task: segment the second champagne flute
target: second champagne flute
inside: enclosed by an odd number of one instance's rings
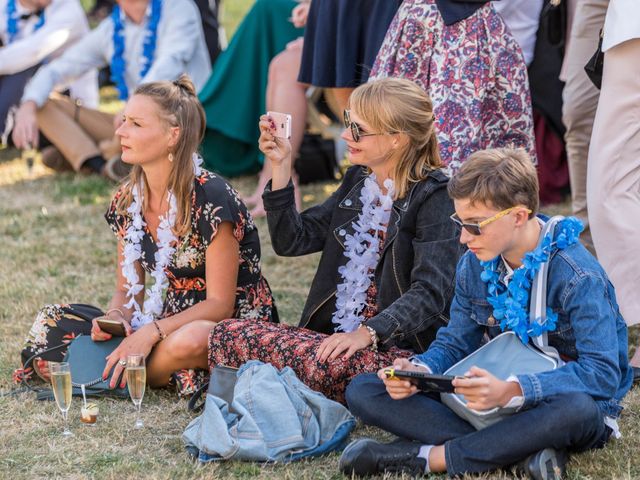
[[[140,417],[141,405],[145,390],[146,382],[146,376],[145,357],[141,354],[132,354],[127,356],[127,364],[126,369],[127,381],[127,385],[130,396],[137,410],[136,415],[136,420],[134,428],[138,429],[144,426],[143,422]]]
[[[73,435],[68,426],[68,411],[70,407],[72,396],[72,384],[70,368],[69,364],[65,362],[60,363],[50,362],[51,383],[56,403],[62,414],[64,421],[64,427],[63,436],[68,437]]]

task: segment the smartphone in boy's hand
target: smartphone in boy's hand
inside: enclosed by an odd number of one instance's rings
[[[425,372],[409,371],[397,370],[390,368],[384,371],[387,378],[391,379],[395,378],[409,381],[422,391],[446,393],[453,393],[455,389],[452,383],[455,376],[447,375],[438,375]]]

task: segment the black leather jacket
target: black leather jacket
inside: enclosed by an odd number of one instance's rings
[[[422,353],[435,337],[436,330],[448,322],[449,309],[453,293],[456,264],[464,249],[459,242],[459,230],[449,218],[453,211],[453,204],[446,192],[447,178],[440,170],[432,172],[424,181],[412,185],[406,196],[394,202],[381,259],[375,271],[378,314],[366,322],[378,333],[381,349],[395,345]],[[347,233],[353,234],[353,224],[361,210],[360,194],[366,174],[362,167],[352,167],[347,172],[339,188],[323,203],[299,213],[295,210],[292,184],[273,192],[269,182],[263,195],[272,244],[276,254],[284,256],[298,256],[323,251],[300,321],[300,326],[324,333],[334,333],[334,327],[331,320],[334,313],[336,286],[343,281],[337,269],[348,261],[344,254],[344,239]]]

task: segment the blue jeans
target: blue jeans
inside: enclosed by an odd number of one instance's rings
[[[25,70],[11,75],[0,75],[0,91],[3,95],[0,95],[0,134],[4,133],[6,119],[10,108],[15,105],[19,105],[25,86],[40,66],[36,65]]]
[[[564,449],[572,451],[579,451],[603,447],[612,431],[604,425],[604,416],[590,395],[579,393],[558,394],[545,399],[534,407],[517,413],[493,425],[478,431],[439,401],[439,396],[419,393],[403,400],[393,400],[388,394],[382,381],[374,374],[364,374],[356,377],[347,388],[346,397],[349,409],[366,424],[377,426],[398,436],[431,445],[444,445],[447,471],[451,476],[489,471],[515,464],[533,453],[546,448]]]

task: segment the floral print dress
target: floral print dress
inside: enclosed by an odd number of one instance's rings
[[[239,266],[234,313],[234,318],[270,321],[274,315],[273,300],[269,286],[261,273],[260,260],[260,243],[257,229],[249,213],[236,192],[225,180],[204,169],[202,174],[196,178],[192,196],[191,219],[191,231],[179,238],[174,257],[166,269],[167,278],[169,283],[164,304],[163,318],[178,313],[206,299],[205,260],[207,248],[215,237],[221,223],[230,222],[233,226],[233,235],[239,243]],[[105,216],[110,227],[121,241],[124,236],[132,218],[116,213],[116,203],[122,193],[121,189],[115,196]],[[147,227],[141,242],[142,252],[141,265],[146,272],[152,272],[155,267],[156,244]]]
[[[206,250],[215,237],[222,222],[230,222],[233,227],[233,235],[239,243],[239,266],[233,318],[260,321],[278,321],[277,314],[269,285],[261,273],[260,260],[261,253],[258,232],[253,220],[236,192],[225,180],[203,169],[202,174],[195,179],[191,205],[191,231],[178,239],[175,255],[165,270],[169,284],[165,297],[162,317],[167,317],[183,311],[206,299]],[[41,309],[29,333],[22,355],[23,362],[32,356],[61,343],[68,343],[79,333],[90,334],[91,323],[69,318],[69,313],[74,311],[79,305],[48,305]],[[106,221],[121,242],[132,219],[128,214],[122,215],[116,211],[117,201],[124,192],[121,188],[115,195],[105,215]],[[173,378],[181,395],[193,393],[207,377],[208,371],[182,370],[175,373]],[[155,266],[155,254],[158,248],[149,230],[145,227],[144,235],[141,241],[143,254],[140,263],[146,273],[152,272]],[[60,361],[65,353],[64,349],[42,357],[47,360]],[[32,371],[18,371],[16,377],[30,375]],[[99,315],[100,310],[96,309],[94,316]]]
[[[353,356],[346,360],[340,355],[334,360],[323,362],[316,360],[316,353],[320,345],[329,335],[304,328],[260,322],[243,322],[239,320],[231,319],[218,323],[211,332],[209,338],[209,360],[210,368],[219,365],[238,367],[252,359],[256,359],[280,369],[286,366],[292,368],[300,380],[311,388],[334,400],[345,403],[344,393],[351,380],[358,374],[374,372],[392,364],[396,358],[408,357],[415,352],[394,347],[384,351],[377,351],[367,348],[355,352]],[[361,313],[365,321],[375,316],[379,310],[377,303],[377,287],[375,281],[371,281],[367,291],[366,303]],[[378,248],[381,253],[384,247],[384,233]]]

